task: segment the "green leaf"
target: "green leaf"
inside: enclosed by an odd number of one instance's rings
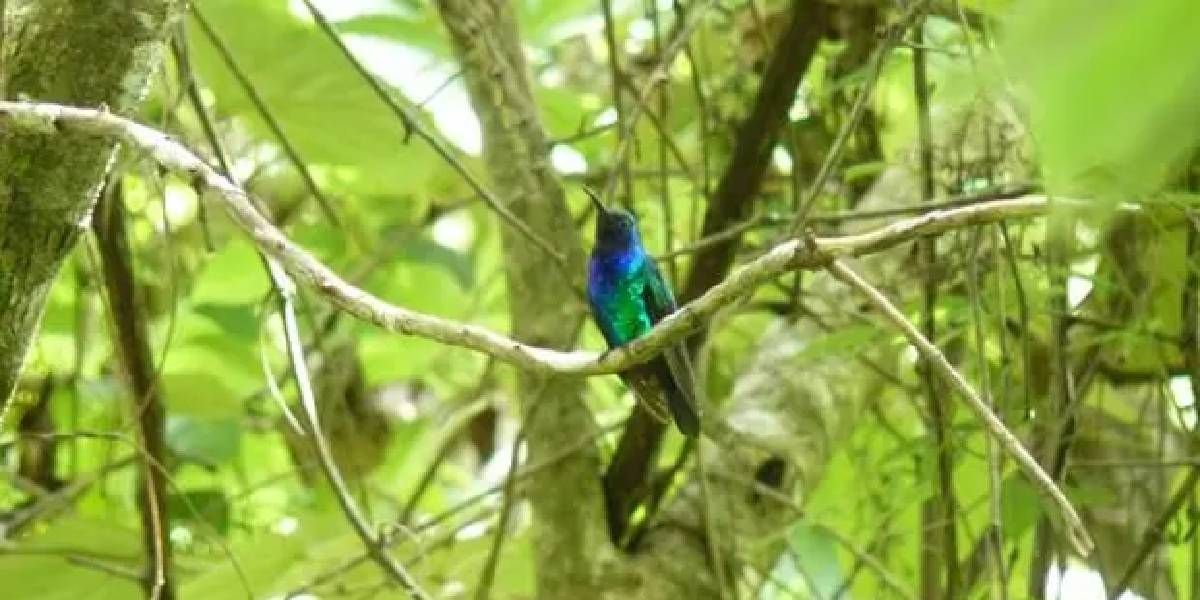
[[[161,379],[167,404],[172,413],[207,418],[220,418],[240,414],[241,401],[250,394],[262,388],[264,384],[260,362],[253,346],[222,337],[202,336],[190,340],[187,344],[170,350],[162,370]]]
[[[450,52],[442,33],[443,28],[431,9],[414,14],[370,14],[348,19],[337,24],[338,29],[341,33],[362,35],[381,38],[425,51],[446,59],[450,58]]]
[[[1001,509],[1006,539],[1017,539],[1034,525],[1043,513],[1038,492],[1021,476],[1013,473],[1002,482],[1001,497]]]
[[[411,239],[401,250],[401,258],[412,261],[432,264],[441,267],[452,276],[464,292],[468,290],[474,286],[474,264],[469,255],[441,245],[429,238],[422,236]]]
[[[179,416],[173,415],[168,418],[166,425],[166,439],[168,447],[182,459],[193,461],[210,468],[229,462],[237,456],[240,450],[241,428],[239,421],[235,418],[221,419],[202,419],[189,416]]]
[[[168,515],[172,521],[176,521],[196,524],[206,530],[210,527],[223,535],[228,532],[230,523],[230,506],[223,489],[218,487],[196,490],[191,490],[181,493],[171,493],[168,499]]]
[[[71,566],[63,554],[86,556],[104,564],[136,573],[141,564],[140,535],[137,531],[120,526],[112,519],[67,518],[55,522],[46,530],[18,545],[18,550],[28,550],[29,554],[5,555],[0,561],[0,579],[3,597],[15,599],[34,598],[41,600],[73,600],[84,598],[91,600],[119,600],[140,597],[138,583],[93,569]]]
[[[405,144],[405,128],[334,46],[313,24],[302,22],[291,13],[286,2],[245,2],[241,0],[206,0],[201,11],[224,42],[302,158],[308,163],[338,168],[322,171],[324,183],[336,189],[359,194],[394,193],[421,189],[445,167],[423,143]],[[205,85],[214,91],[219,111],[244,118],[261,139],[274,141],[274,136],[234,77],[198,27],[193,27],[195,69]]]
[[[1111,198],[1151,192],[1158,188],[1200,137],[1200,112],[1196,105],[1200,90],[1200,14],[1194,0],[1159,0],[1144,2],[1096,2],[1092,0],[1056,0],[1052,2],[1023,2],[1010,18],[1005,46],[1012,77],[1027,92],[1033,130],[1049,186],[1065,192],[1084,193]]]
[[[772,580],[793,590],[807,589],[813,598],[833,598],[841,588],[845,580],[837,552],[836,540],[819,527],[799,523],[792,530],[788,540],[792,551],[782,554],[772,572]],[[791,597],[788,593],[780,590],[778,584],[765,587],[761,600],[783,599]]]
[[[809,342],[799,356],[813,358],[850,353],[854,354],[880,336],[881,332],[877,326],[870,324],[858,324],[838,328]]]
[[[219,326],[223,333],[244,342],[253,343],[258,339],[259,321],[250,305],[231,305],[211,303],[204,303],[192,308],[193,312],[203,316]]]
[[[251,304],[261,301],[270,288],[270,285],[258,254],[254,247],[248,242],[239,238],[225,245],[215,256],[210,259],[199,276],[190,297],[193,302],[199,305],[208,304]]]

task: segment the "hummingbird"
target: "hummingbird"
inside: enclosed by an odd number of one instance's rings
[[[584,187],[597,211],[594,246],[588,262],[587,294],[593,317],[610,348],[620,347],[648,333],[655,324],[679,308],[670,287],[653,259],[644,248],[635,217],[624,209],[608,209],[593,191]],[[680,342],[666,347],[658,357],[620,373],[621,377],[650,412],[665,422],[664,403],[682,435],[692,437],[698,435],[700,423],[694,376],[686,344]]]

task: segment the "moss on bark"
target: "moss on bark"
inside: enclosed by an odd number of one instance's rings
[[[65,132],[31,133],[0,129],[0,415],[0,428],[13,421],[17,414],[8,414],[6,406],[38,328],[46,296],[62,264],[88,222],[95,199],[116,148],[112,141]],[[182,4],[177,0],[6,0],[2,20],[4,35],[0,36],[0,88],[8,99],[25,98],[86,106],[105,106],[119,114],[132,111],[146,91],[148,78],[159,62],[160,48]]]

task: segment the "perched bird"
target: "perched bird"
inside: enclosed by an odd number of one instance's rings
[[[622,346],[647,333],[655,324],[678,308],[670,288],[654,261],[647,253],[642,243],[635,218],[622,209],[608,209],[590,189],[584,188],[597,209],[594,246],[588,264],[587,293],[594,319],[611,349]],[[665,421],[664,403],[680,432],[689,437],[697,435],[700,423],[693,371],[685,343],[679,342],[663,350],[662,354],[621,374],[622,378],[652,414]]]

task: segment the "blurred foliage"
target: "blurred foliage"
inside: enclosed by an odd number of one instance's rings
[[[1122,425],[1131,448],[1163,461],[1186,455],[1196,414],[1179,348],[1187,234],[1200,189],[1196,151],[1200,128],[1200,14],[1193,1],[965,0],[942,3],[923,23],[936,132],[932,144],[937,196],[950,197],[1028,183],[1085,201],[1055,216],[1070,221],[1065,307],[1051,305],[1059,292],[1044,263],[1049,226],[1044,218],[1007,224],[1008,247],[997,228],[949,232],[938,241],[937,340],[1023,439],[1034,445],[1051,410],[1055,318],[1070,312],[1073,358],[1095,347],[1098,378],[1081,401]],[[254,247],[218,210],[202,211],[188,183],[162,175],[142,157],[124,153],[119,161],[141,294],[167,414],[169,512],[183,598],[276,598],[303,590],[317,597],[401,597],[371,562],[347,563],[364,552],[279,407],[297,402],[270,283]],[[167,129],[204,156],[214,156],[182,83],[194,77],[240,182],[270,205],[291,237],[349,279],[388,300],[439,316],[506,330],[507,312],[497,220],[450,167],[390,113],[296,1],[207,0],[196,3],[334,207],[339,223],[325,219],[277,139],[212,40],[191,19],[186,29],[191,65],[171,63],[156,80],[140,119]],[[355,494],[375,524],[406,517],[421,541],[396,533],[395,555],[442,597],[470,596],[491,548],[501,498],[493,492],[459,510],[454,507],[502,482],[517,425],[513,372],[477,354],[357,323],[302,291],[300,314],[326,428]],[[865,549],[910,589],[917,588],[921,501],[938,494],[935,454],[914,352],[840,291],[807,273],[797,294],[790,276],[762,287],[746,303],[721,315],[703,363],[709,397],[725,403],[737,377],[748,370],[762,333],[782,318],[819,319],[831,329],[806,343],[805,357],[860,354],[865,410],[814,488],[801,491],[807,514],[785,533],[788,550],[756,589],[759,598],[885,598],[891,593],[850,548]],[[67,504],[11,531],[0,525],[0,594],[7,598],[131,598],[142,566],[130,454],[138,450],[92,239],[80,244],[50,295],[25,388],[51,377],[50,419],[58,432],[108,432],[117,435],[64,435],[51,447],[61,490],[39,490],[12,473],[0,483],[0,524],[68,489]],[[714,189],[757,88],[770,33],[779,29],[789,1],[724,2],[706,18],[663,86],[667,111],[639,122],[631,163],[633,204],[649,246],[660,253],[695,243],[705,212],[704,191]],[[612,173],[616,141],[608,56],[599,1],[515,0],[542,121],[554,141],[551,156],[586,239],[592,235],[580,182],[600,187]],[[361,61],[481,178],[478,127],[433,3],[408,0],[341,2],[321,1]],[[861,89],[876,31],[896,16],[887,3],[846,2],[807,73],[775,151],[743,253],[750,256],[775,240]],[[862,128],[816,208],[822,215],[911,205],[915,184],[870,202],[858,196],[897,172],[915,177],[918,115],[911,45],[889,54]],[[951,439],[964,566],[990,521],[989,468],[984,435],[966,410],[953,410]],[[996,496],[1013,597],[1024,597],[1041,506],[1035,490],[1005,462]],[[613,2],[620,58],[636,83],[642,81],[677,19],[676,2]],[[535,565],[527,510],[518,506],[504,545],[493,598],[532,598]],[[907,246],[872,263],[872,276],[916,320],[922,312],[921,270]],[[627,416],[631,402],[615,377],[589,378],[586,399],[602,427]],[[1122,493],[1067,479],[1068,493],[1085,511],[1123,505]],[[1184,595],[1195,552],[1180,538],[1162,556]],[[1131,484],[1169,493],[1181,470],[1144,468]],[[855,231],[880,220],[817,224],[823,234]],[[2,438],[0,452],[10,466],[27,446]],[[604,342],[589,324],[579,345],[598,350]],[[686,254],[674,260],[680,286],[691,262]],[[1126,539],[1136,539],[1149,518],[1140,512]],[[969,597],[988,597],[985,572]],[[1195,527],[1195,513],[1178,517],[1179,528]],[[1170,401],[1149,405],[1149,389]],[[977,298],[967,281],[979,273]]]

